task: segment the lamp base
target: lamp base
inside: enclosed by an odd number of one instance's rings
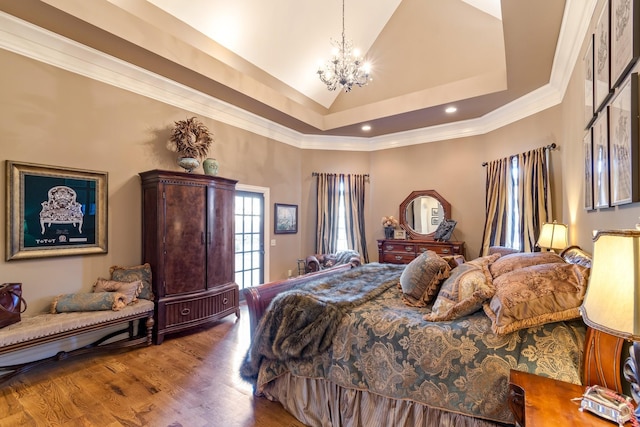
[[[631,389],[631,394],[636,404],[635,414],[637,419],[640,419],[640,380],[637,362],[640,360],[640,342],[634,342],[632,346],[630,346],[629,351],[630,356],[625,361],[623,368],[623,374],[625,379],[630,383]]]

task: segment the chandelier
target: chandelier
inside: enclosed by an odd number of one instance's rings
[[[333,91],[339,88],[344,88],[344,92],[350,92],[354,85],[361,87],[368,84],[370,73],[370,67],[368,63],[363,63],[363,60],[358,51],[353,49],[352,42],[345,37],[345,8],[343,0],[342,5],[342,41],[330,40],[334,47],[334,56],[324,66],[319,68],[317,72],[321,81],[327,85],[328,90]]]

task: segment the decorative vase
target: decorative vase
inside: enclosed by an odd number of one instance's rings
[[[392,239],[394,236],[394,227],[388,226],[386,227],[384,227],[385,238],[388,239]]]
[[[190,173],[196,168],[199,166],[199,162],[196,158],[186,157],[181,157],[179,158],[178,159],[177,164],[184,169],[189,173]]]
[[[203,164],[204,174],[214,176],[218,174],[219,164],[217,160],[213,158],[208,158],[203,161]]]

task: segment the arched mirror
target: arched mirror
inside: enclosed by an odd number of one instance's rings
[[[404,228],[409,236],[414,239],[426,239],[433,238],[433,234],[436,230],[442,220],[451,218],[451,206],[447,201],[434,190],[413,191],[401,204],[399,211],[399,222],[402,228]]]

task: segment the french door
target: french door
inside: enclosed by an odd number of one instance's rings
[[[263,193],[247,191],[236,191],[235,202],[235,281],[240,289],[241,297],[244,293],[243,290],[251,286],[255,286],[264,282],[265,248],[264,249],[265,198]]]

